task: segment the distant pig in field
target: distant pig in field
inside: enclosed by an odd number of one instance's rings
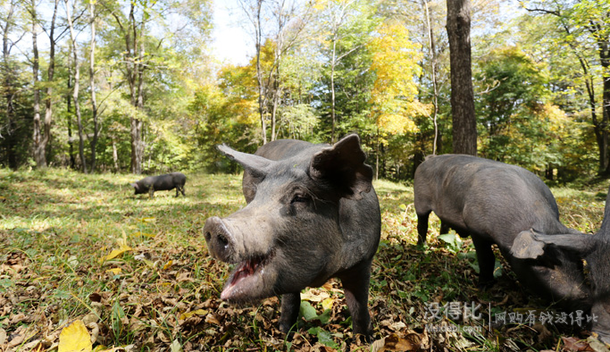
[[[609,189],[604,212],[604,218],[600,229],[594,236],[580,233],[571,233],[559,234],[546,232],[536,229],[521,232],[514,242],[511,252],[515,257],[525,260],[549,260],[559,250],[568,252],[578,256],[578,258],[586,261],[588,268],[592,294],[591,323],[591,328],[603,342],[610,344],[610,191]],[[562,282],[557,282],[556,285],[562,285]],[[579,282],[571,282],[572,286]]]
[[[480,269],[479,284],[485,286],[492,283],[495,258],[491,246],[496,243],[521,283],[535,293],[549,300],[564,303],[567,307],[587,310],[590,305],[588,288],[584,285],[583,262],[572,253],[556,249],[551,250],[546,260],[517,259],[511,252],[515,238],[523,231],[531,229],[552,235],[578,232],[566,227],[560,222],[558,208],[552,193],[540,178],[523,168],[472,156],[450,154],[427,158],[416,170],[414,184],[415,207],[418,218],[418,244],[423,245],[426,240],[429,213],[433,211],[441,220],[441,233],[451,227],[461,236],[472,236]]]
[[[242,165],[244,169],[243,191],[248,203],[246,207],[224,218],[212,217],[207,220],[203,231],[209,252],[213,257],[236,265],[221,294],[221,299],[233,303],[247,303],[282,294],[280,328],[286,334],[295,326],[299,314],[301,290],[309,286],[318,287],[334,276],[342,281],[348,307],[352,316],[354,333],[369,337],[372,331],[368,309],[368,298],[371,263],[378,246],[380,235],[380,212],[378,199],[372,185],[372,168],[367,166],[358,135],[349,135],[333,145],[313,144],[296,140],[276,140],[263,146],[254,154],[241,153],[223,145],[218,150]]]
[[[154,198],[154,191],[169,190],[176,189],[176,197],[178,197],[180,191],[184,197],[185,195],[184,187],[186,180],[186,176],[179,172],[175,172],[157,176],[150,176],[131,184],[131,185],[135,190],[135,194],[141,194],[148,193],[150,198]]]

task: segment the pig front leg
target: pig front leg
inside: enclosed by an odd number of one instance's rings
[[[449,233],[450,227],[445,221],[441,220],[441,223],[440,230],[439,234],[445,234]]]
[[[176,198],[179,197],[179,193],[181,192],[181,186],[177,185],[176,188],[176,194],[175,196]],[[183,195],[184,195],[184,191],[182,190]]]
[[[279,324],[280,326],[280,330],[285,333],[288,334],[295,325],[299,316],[301,299],[299,292],[295,293],[283,294],[281,298],[281,315]]]
[[[417,246],[420,247],[424,246],[426,242],[427,233],[428,229],[428,223],[430,212],[425,212],[427,213],[417,213],[417,218],[418,220],[417,225],[418,235],[418,239]]]
[[[152,198],[150,199],[154,198],[154,187],[151,185],[149,188],[149,198]]]
[[[476,253],[480,271],[479,272],[479,287],[483,288],[492,286],[494,282],[493,272],[495,267],[495,257],[493,252],[491,246],[493,242],[483,239],[480,235],[473,234],[472,238]],[[463,238],[462,233],[459,233]]]
[[[349,310],[352,317],[354,335],[361,334],[366,337],[367,341],[370,341],[372,333],[370,317],[368,309],[368,301],[371,263],[369,262],[361,266],[359,266],[340,276],[344,290],[344,292]]]

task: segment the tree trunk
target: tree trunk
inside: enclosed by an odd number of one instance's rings
[[[282,43],[278,41],[276,46],[275,65],[275,76],[273,82],[274,87],[272,101],[271,124],[271,141],[277,140],[277,117],[278,107],[280,102],[281,96],[280,72],[281,52],[280,53]]]
[[[603,75],[602,109],[602,124],[604,127],[603,132],[605,138],[604,153],[605,151],[604,160],[606,167],[605,174],[606,176],[610,175],[610,162],[608,162],[608,125],[610,121],[610,75],[607,74]],[[598,44],[600,60],[602,68],[602,72],[610,73],[610,35],[606,34],[606,37],[598,39]]]
[[[477,151],[477,137],[471,65],[470,27],[471,19],[471,5],[470,0],[447,0],[447,28],[450,50],[451,92],[451,104],[453,120],[453,153],[476,155]]]
[[[431,69],[433,92],[433,120],[434,130],[433,155],[436,155],[438,146],[440,142],[438,127],[438,88],[437,65],[437,59],[435,39],[430,19],[429,6],[429,2],[425,0],[421,2],[425,10],[426,18],[426,23],[429,40],[429,46],[431,61]]]
[[[96,162],[96,149],[98,140],[99,128],[99,122],[98,109],[96,97],[95,74],[95,52],[96,42],[95,38],[96,34],[95,19],[95,1],[90,1],[91,40],[89,74],[89,78],[91,95],[91,102],[93,125],[93,136],[90,142],[91,154],[91,163],[90,161],[91,172],[95,172]]]
[[[118,153],[117,149],[116,142],[115,138],[113,136],[112,141],[113,156],[114,172],[117,173],[119,172]]]
[[[255,24],[254,22],[255,30],[256,60],[257,80],[259,95],[258,99],[259,107],[259,112],[261,124],[261,128],[263,144],[267,144],[266,122],[265,118],[266,112],[266,94],[263,79],[263,75],[261,63],[262,38],[261,19],[261,13],[263,0],[257,0],[257,5],[255,17]]]
[[[74,65],[74,84],[72,97],[74,104],[77,121],[78,132],[79,136],[79,156],[81,163],[82,172],[86,173],[88,172],[86,160],[84,152],[84,137],[79,100],[78,102],[79,95],[80,63],[78,59],[78,54],[74,29],[71,16],[70,14],[68,0],[65,0],[66,8],[66,13],[71,37]]]
[[[142,120],[131,117],[130,121],[131,125],[130,129],[131,137],[131,172],[135,174],[141,174],[142,172],[141,166],[142,166],[141,140]]]
[[[331,120],[332,124],[331,129],[331,143],[333,144],[335,143],[336,123],[336,110],[335,94],[334,77],[336,62],[336,40],[333,39],[333,44],[331,66],[331,78],[330,76],[331,84]]]
[[[15,90],[13,86],[15,80],[14,77],[15,76],[10,62],[10,52],[12,45],[9,36],[10,29],[13,22],[13,17],[16,4],[16,1],[11,1],[6,16],[6,23],[4,23],[2,28],[3,32],[3,68],[2,66],[4,77],[4,100],[6,115],[6,136],[4,137],[6,140],[6,158],[8,162],[8,166],[12,169],[16,169],[18,167],[16,151],[15,150],[16,145],[15,130],[15,110],[13,102]]]
[[[37,168],[43,168],[47,166],[45,148],[42,141],[43,129],[41,121],[40,108],[39,68],[39,53],[37,43],[37,33],[39,24],[37,17],[36,0],[31,0],[32,33],[33,63],[32,61],[33,79],[33,91],[34,95],[33,118],[33,155]]]
[[[598,148],[598,174],[602,175],[606,169],[607,159],[608,137],[608,133],[607,129],[608,121],[606,120],[599,121],[597,115],[597,106],[595,94],[595,85],[593,79],[589,71],[589,65],[585,58],[581,56],[576,48],[572,47],[574,53],[578,59],[584,74],[583,76],[588,97],[589,108],[595,136]],[[570,33],[567,27],[565,27],[568,36]]]
[[[123,28],[122,24],[119,18],[115,17],[125,36],[126,56],[125,61],[128,83],[129,83],[131,103],[134,107],[136,111],[143,111],[143,90],[144,48],[143,43],[140,50],[138,50],[140,36],[142,35],[143,27],[138,33],[138,26],[135,17],[135,2],[131,2],[129,17],[129,25],[127,29]],[[143,151],[142,138],[142,120],[136,115],[130,115],[130,122],[131,154],[131,172],[135,174],[142,174]]]
[[[50,154],[51,146],[51,129],[53,113],[53,102],[52,98],[53,92],[53,85],[55,66],[55,26],[58,8],[59,4],[59,0],[54,0],[54,6],[50,29],[49,32],[50,47],[49,58],[49,65],[47,71],[47,81],[48,85],[46,90],[45,107],[45,114],[42,138],[42,144],[45,149],[45,158]]]
[[[72,109],[72,104],[71,106],[72,100],[69,94],[66,98],[66,103],[67,107],[66,110],[68,114],[68,135],[69,157],[69,163],[71,169],[76,169],[76,158],[74,154],[74,146],[72,128],[72,118],[73,114]],[[71,72],[67,81],[68,91],[71,91],[71,81],[73,78]]]

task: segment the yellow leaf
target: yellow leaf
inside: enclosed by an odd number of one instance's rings
[[[102,257],[101,261],[105,261],[113,259],[119,256],[128,251],[131,251],[132,249],[131,247],[127,246],[122,246],[118,249],[115,249],[111,251],[111,253],[104,257]]]
[[[156,236],[153,234],[138,232],[134,232],[136,233],[131,234],[130,237],[137,237],[139,236],[153,238]]]
[[[179,318],[179,320],[185,320],[193,316],[198,315],[202,316],[207,314],[208,312],[207,310],[201,309],[197,309],[197,310],[181,314]]]
[[[62,330],[59,337],[58,352],[88,352],[92,351],[92,345],[90,336],[88,331],[84,324],[81,320],[77,320]]]
[[[167,270],[168,269],[173,265],[173,261],[171,260],[170,260],[163,266],[163,270]]]
[[[118,267],[116,268],[108,269],[107,272],[114,273],[112,274],[117,275],[121,273],[122,271],[122,269]]]
[[[149,222],[156,222],[156,217],[145,217],[147,218],[138,219],[142,222],[148,223]]]
[[[334,299],[330,297],[329,297],[322,302],[322,306],[324,310],[332,310],[333,305],[334,303]]]

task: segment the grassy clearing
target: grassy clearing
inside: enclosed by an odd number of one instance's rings
[[[152,201],[144,195],[135,196],[128,183],[140,178],[133,175],[84,175],[67,170],[27,171],[12,172],[3,168],[0,172],[0,347],[3,351],[56,350],[61,330],[78,318],[85,323],[98,351],[113,347],[126,351],[171,350],[195,351],[320,350],[345,349],[349,343],[352,350],[370,350],[371,346],[351,337],[350,321],[339,282],[331,281],[325,287],[306,290],[301,325],[293,340],[288,342],[276,328],[279,315],[279,300],[273,297],[254,307],[235,307],[219,301],[219,293],[230,268],[208,257],[201,230],[207,216],[230,214],[244,205],[240,175],[187,174],[186,197],[173,198],[174,192],[158,192]],[[499,282],[493,289],[483,292],[476,290],[476,266],[471,240],[453,241],[438,239],[439,221],[432,216],[429,246],[424,252],[416,248],[416,217],[413,205],[412,187],[380,180],[375,185],[380,199],[383,220],[382,243],[374,264],[369,307],[374,321],[376,345],[405,347],[416,342],[435,350],[460,351],[485,351],[562,349],[565,336],[584,337],[586,333],[565,327],[506,324],[488,328],[489,314],[525,312],[529,309],[546,309],[545,304],[523,291],[505,267],[498,268]],[[584,231],[594,231],[600,226],[606,190],[602,184],[586,191],[563,188],[554,189],[565,225]],[[481,319],[466,319],[445,314],[431,318],[431,301],[454,308],[475,305]],[[429,323],[442,332],[433,333],[424,327]]]

